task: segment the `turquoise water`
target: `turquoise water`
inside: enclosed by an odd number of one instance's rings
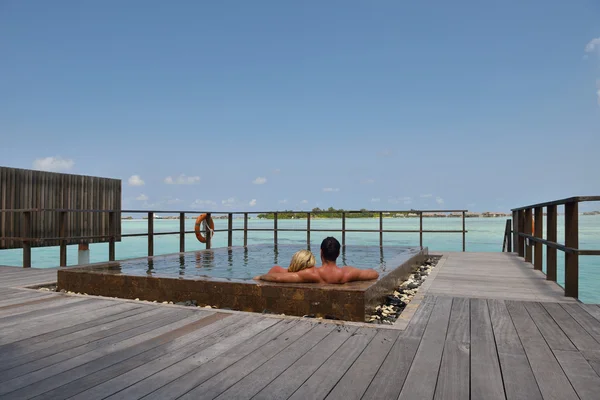
[[[246,280],[265,273],[274,265],[279,265],[287,267],[294,253],[302,249],[306,249],[306,244],[282,245],[274,246],[270,245],[254,245],[246,247],[218,248],[195,252],[188,252],[183,255],[177,254],[155,257],[151,259],[143,258],[120,262],[118,266],[102,267],[98,272],[121,273],[129,275],[145,276],[149,275],[186,278],[203,277]],[[345,246],[340,255],[339,262],[348,265],[364,268],[372,268],[382,273],[403,263],[412,255],[418,252],[418,248],[410,248],[394,246],[381,247],[377,246]]]
[[[506,220],[502,218],[467,218],[466,225],[468,232],[466,236],[466,251],[483,252],[496,252],[501,251]],[[600,303],[600,257],[580,256],[580,299],[585,302]],[[580,216],[580,248],[593,249],[600,249],[600,216]],[[458,233],[424,233],[424,243],[430,250],[445,251],[460,251],[462,247],[462,235]],[[145,256],[147,251],[147,239],[143,237],[127,238],[116,244],[116,259],[125,259]],[[40,248],[32,250],[32,266],[40,268],[58,266],[59,248]],[[462,226],[462,218],[424,218],[424,230],[460,230]],[[419,246],[419,233],[383,233],[384,245],[407,246]],[[154,237],[154,255],[173,253],[179,251],[179,235],[174,235]],[[383,221],[384,229],[409,230],[419,230],[419,218],[390,218]],[[379,233],[346,233],[346,245],[379,245]],[[0,251],[0,265],[11,265],[20,266],[22,262],[22,251],[17,249]],[[346,219],[346,229],[379,229],[379,219]],[[279,244],[306,244],[306,232],[278,232]],[[123,220],[122,225],[122,233],[147,233],[147,220]],[[90,262],[108,261],[108,244],[95,244],[90,246]],[[248,244],[273,244],[273,232],[256,231],[248,233]],[[312,219],[311,229],[341,229],[341,219]],[[179,231],[179,220],[154,220],[155,232]],[[322,239],[327,236],[336,236],[341,242],[341,234],[337,232],[313,232],[311,234],[311,248],[318,248]],[[278,220],[278,228],[302,229],[306,228],[306,220]],[[204,245],[198,242],[193,234],[187,234],[186,239],[186,251],[205,249]],[[273,220],[249,219],[249,228],[273,228]],[[227,232],[217,232],[213,239],[213,247],[225,247],[227,243]],[[564,285],[564,254],[558,251],[558,283]],[[77,265],[77,246],[68,246],[68,265]],[[243,231],[233,233],[233,246],[243,246]],[[564,223],[561,215],[558,224],[558,241],[564,241]],[[215,220],[215,229],[227,229],[227,220]],[[243,220],[235,219],[233,224],[234,228],[243,228]],[[186,220],[186,230],[193,230],[194,220]]]

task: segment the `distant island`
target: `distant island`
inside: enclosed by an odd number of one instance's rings
[[[600,211],[591,211],[589,212],[585,212],[582,214],[586,216],[591,215],[600,215]]]
[[[379,218],[379,212],[374,212],[362,209],[358,212],[348,212],[347,210],[331,208],[326,209],[314,208],[309,212],[314,213],[310,219],[342,218],[342,213],[346,212],[345,218]],[[383,218],[419,218],[419,210],[410,210],[412,211],[394,212],[381,212]],[[493,212],[475,213],[471,212],[467,212],[464,217],[471,218],[483,218],[510,217],[513,215],[507,213]],[[289,210],[277,212],[277,219],[306,219],[306,212],[296,212]],[[423,218],[458,218],[462,217],[462,213],[423,213]],[[256,216],[260,219],[274,219],[275,212],[265,213]]]

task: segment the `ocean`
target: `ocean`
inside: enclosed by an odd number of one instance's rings
[[[501,252],[506,218],[466,218],[466,250],[474,252]],[[600,256],[580,256],[579,284],[581,301],[588,303],[600,303]],[[591,249],[600,249],[600,215],[586,216],[581,215],[579,221],[579,232],[580,248]],[[432,251],[462,251],[462,235],[458,233],[424,233],[424,245]],[[124,259],[147,256],[147,237],[142,237],[125,238],[116,244],[116,259]],[[322,239],[327,236],[333,236],[341,240],[341,232],[314,232],[319,229],[341,229],[341,219],[311,219],[311,250],[318,250]],[[59,260],[59,247],[50,248],[36,248],[32,250],[32,266],[39,268],[57,267]],[[462,218],[424,218],[423,226],[424,230],[460,230],[462,226]],[[179,235],[166,235],[154,237],[154,255],[179,252]],[[419,233],[384,233],[383,237],[384,245],[419,246]],[[383,229],[398,230],[419,230],[419,218],[383,218]],[[379,245],[379,232],[360,233],[350,232],[346,234],[346,245]],[[0,265],[22,266],[22,250],[0,250]],[[306,232],[278,232],[278,240],[280,244],[306,244]],[[346,229],[379,229],[379,219],[348,219],[346,221]],[[147,221],[139,219],[122,221],[122,233],[147,233]],[[249,231],[248,236],[248,244],[273,244],[273,232],[259,231]],[[90,262],[108,261],[108,244],[92,244],[90,248]],[[154,220],[154,232],[179,231],[179,220]],[[278,220],[278,229],[305,229],[306,219]],[[205,245],[197,241],[194,234],[187,234],[186,239],[186,251],[203,250]],[[254,219],[248,221],[249,229],[273,228],[273,220]],[[216,232],[212,242],[212,247],[225,247],[227,243],[227,232]],[[564,254],[558,250],[558,283],[564,286]],[[77,265],[77,246],[68,246],[68,265]],[[233,232],[233,246],[243,246],[243,231]],[[558,223],[558,234],[559,242],[564,242],[564,221],[559,214]],[[215,219],[215,229],[227,229],[227,220]],[[233,228],[243,228],[243,219],[234,219]],[[193,230],[195,221],[190,219],[186,221],[186,230]]]

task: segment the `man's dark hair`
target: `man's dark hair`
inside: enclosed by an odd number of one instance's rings
[[[338,240],[333,237],[327,237],[322,241],[321,246],[322,255],[325,260],[335,262],[340,253],[341,246]]]

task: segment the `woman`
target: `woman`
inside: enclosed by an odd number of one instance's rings
[[[288,268],[286,269],[279,266],[275,266],[270,269],[268,273],[296,272],[309,268],[315,267],[316,261],[314,256],[311,251],[305,250],[300,250],[293,255]]]

